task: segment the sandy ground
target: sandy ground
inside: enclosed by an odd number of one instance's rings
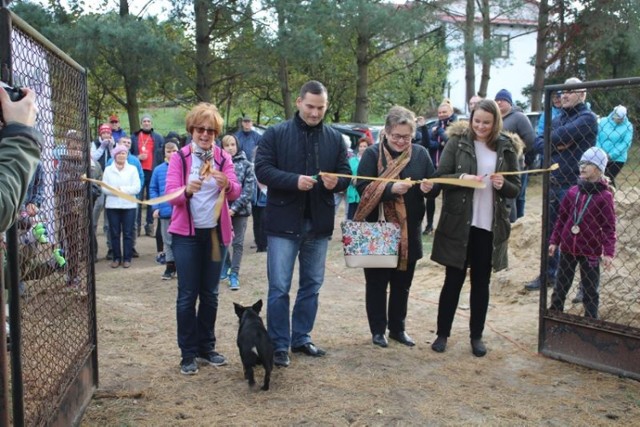
[[[509,270],[494,275],[485,338],[489,353],[483,359],[472,356],[468,340],[468,288],[466,284],[446,353],[437,355],[430,348],[435,329],[438,297],[443,280],[443,270],[425,257],[418,265],[410,297],[407,331],[418,343],[411,349],[392,341],[386,350],[372,345],[366,319],[362,270],[345,268],[337,228],[330,246],[318,316],[313,334],[314,341],[329,352],[322,360],[293,354],[290,368],[273,370],[270,392],[247,387],[235,342],[237,322],[232,303],[251,304],[261,298],[266,301],[266,254],[249,249],[253,235],[249,226],[239,291],[231,292],[224,281],[221,285],[217,326],[218,351],[228,357],[229,365],[220,368],[202,367],[198,375],[190,377],[180,375],[175,320],[176,281],[160,281],[164,266],[155,265],[155,241],[147,237],[139,238],[137,249],[142,255],[129,270],[112,270],[103,258],[96,266],[100,385],[81,423],[86,426],[99,425],[368,425],[640,425],[640,382],[545,358],[537,354],[539,293],[524,294],[521,287],[539,271],[540,202],[539,189],[533,189],[528,215],[513,227]],[[425,254],[430,252],[431,237],[425,240]],[[101,254],[105,255],[104,237],[100,234]],[[263,370],[257,369],[257,382],[261,384]]]

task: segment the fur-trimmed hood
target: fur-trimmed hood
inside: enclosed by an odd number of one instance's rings
[[[451,123],[446,132],[449,138],[454,137],[464,137],[468,136],[469,132],[469,121],[465,120],[459,120],[459,121]],[[511,140],[511,141],[516,152],[519,158],[523,154],[525,145],[521,138],[515,133],[502,130],[501,135]]]

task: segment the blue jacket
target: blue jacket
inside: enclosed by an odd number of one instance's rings
[[[540,116],[537,127],[537,133],[536,131],[537,136],[541,137],[545,136],[543,134],[544,130],[545,120],[545,115],[544,111],[543,111]],[[552,122],[562,111],[562,109],[554,106],[551,106],[551,116]]]
[[[154,168],[151,179],[149,189],[149,198],[156,198],[165,195],[166,181],[166,177],[168,169],[168,162],[164,162]],[[163,202],[152,206],[153,210],[159,209],[159,216],[163,219],[170,219],[172,214],[172,205],[168,202]]]
[[[627,161],[627,156],[633,137],[633,127],[627,117],[618,125],[613,119],[613,112],[608,117],[602,118],[599,123],[599,128],[596,146],[602,148],[608,155],[610,161],[624,163]]]
[[[260,140],[261,136],[260,134],[253,130],[247,132],[240,130],[235,133],[235,135],[239,143],[239,150],[245,151],[244,152],[248,161],[253,162],[254,152]]]
[[[286,238],[297,238],[302,235],[305,218],[311,218],[313,237],[318,238],[329,237],[333,234],[335,213],[334,193],[345,191],[350,183],[350,178],[339,178],[336,186],[330,190],[324,187],[322,179],[318,176],[317,181],[311,191],[302,191],[297,188],[300,175],[314,176],[321,172],[331,172],[350,175],[351,171],[347,157],[347,149],[339,132],[323,123],[310,128],[297,114],[293,119],[268,128],[260,141],[255,160],[255,170],[258,181],[268,186],[269,192],[264,215],[265,233]]]
[[[551,173],[551,181],[553,186],[568,188],[577,182],[579,175],[578,163],[584,152],[589,148],[595,145],[598,128],[597,118],[583,102],[574,107],[562,110],[561,114],[553,120],[550,139],[551,156],[551,164],[558,163],[559,168]],[[544,139],[541,135],[536,138],[534,152],[542,154],[544,150]]]

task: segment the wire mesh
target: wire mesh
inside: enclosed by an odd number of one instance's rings
[[[616,80],[602,83],[594,87],[563,90],[558,101],[564,111],[552,123],[548,145],[550,164],[558,162],[561,168],[551,173],[548,181],[549,243],[559,246],[559,258],[548,257],[548,280],[552,286],[547,294],[547,314],[553,316],[562,313],[571,315],[576,322],[584,322],[603,329],[624,330],[640,338],[640,264],[639,259],[640,241],[637,237],[640,231],[640,151],[637,128],[640,123],[640,82],[629,85]],[[602,149],[606,155],[603,159],[598,151],[588,149],[594,146]]]
[[[89,151],[87,127],[86,75],[21,28],[14,26],[10,38],[13,85],[32,88],[36,93],[38,111],[37,126],[44,137],[39,171],[32,182],[18,221],[19,263],[20,276],[19,291],[21,302],[22,381],[24,392],[24,419],[26,425],[44,425],[52,417],[65,392],[94,348],[95,339],[93,325],[95,310],[93,303],[93,279],[92,275],[90,202],[88,187],[79,177],[89,172]]]

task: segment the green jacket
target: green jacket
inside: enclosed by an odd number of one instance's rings
[[[474,189],[454,186],[442,185],[443,197],[441,213],[434,237],[431,259],[443,265],[462,269],[465,261],[473,211],[472,206]],[[468,122],[458,122],[458,124],[452,125],[448,131],[450,139],[445,145],[435,177],[459,178],[463,173],[477,175],[477,167],[474,144],[468,131]],[[508,266],[507,250],[511,227],[509,219],[510,204],[520,191],[520,179],[518,175],[506,175],[503,187],[499,190],[495,190],[494,207],[492,267],[496,272]],[[504,132],[498,138],[496,171],[518,171],[518,157],[522,151],[523,143],[516,135]]]
[[[0,231],[4,231],[12,225],[18,215],[20,207],[25,197],[28,186],[36,170],[40,157],[40,147],[43,143],[43,139],[40,133],[33,128],[15,123],[10,123],[0,131]]]

